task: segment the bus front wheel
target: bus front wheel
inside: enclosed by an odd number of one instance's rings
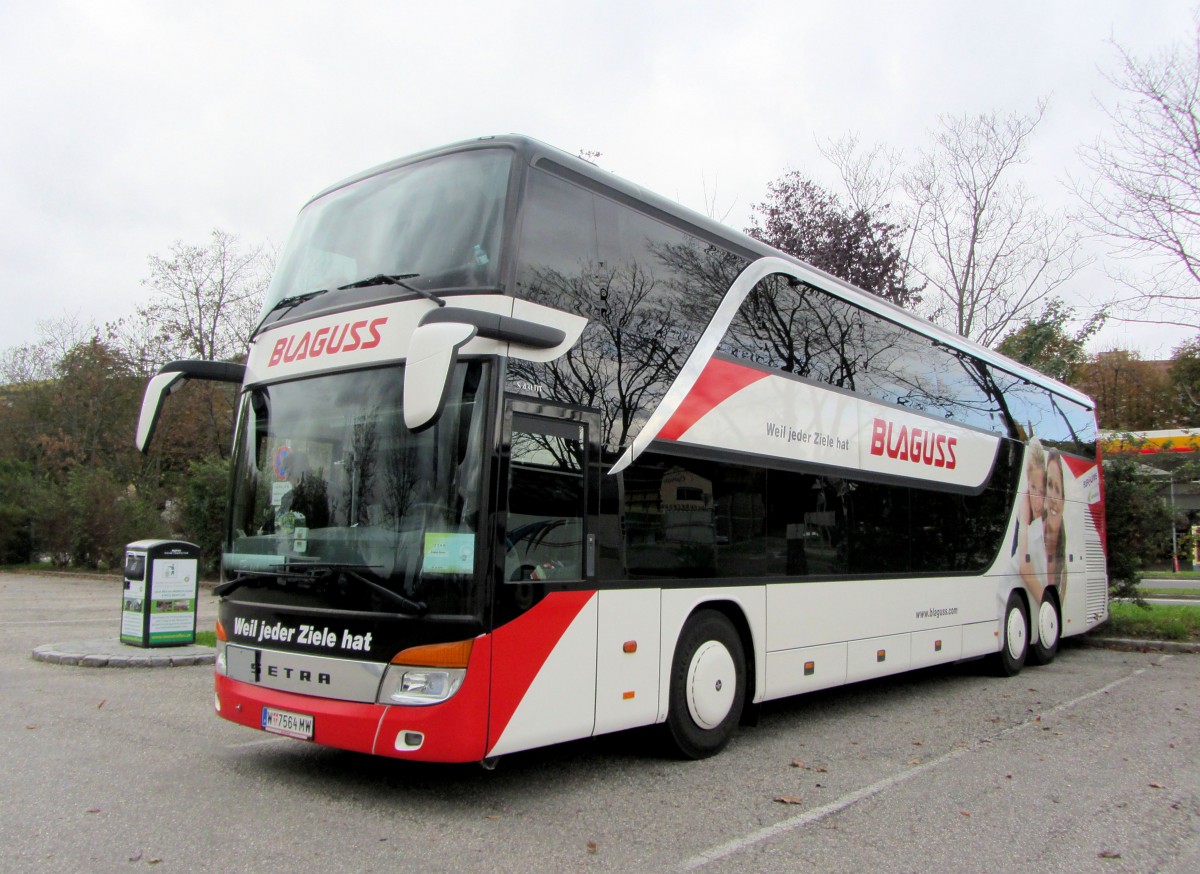
[[[996,655],[994,664],[999,676],[1011,677],[1019,673],[1024,665],[1028,653],[1030,632],[1028,610],[1022,596],[1015,591],[1009,596],[1005,610],[1001,631],[1002,641],[1000,652]]]
[[[726,746],[736,730],[745,703],[746,687],[746,662],[741,639],[729,618],[716,610],[703,610],[693,615],[685,625],[677,644],[672,664],[668,713],[666,724],[668,736],[675,751],[685,758],[698,759],[716,754]]]

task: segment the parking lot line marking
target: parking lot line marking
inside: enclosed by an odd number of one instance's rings
[[[698,854],[684,863],[679,870],[692,871],[733,855],[774,837],[812,824],[849,808],[861,801],[908,781],[925,772],[983,748],[1001,738],[1038,724],[1042,718],[1072,708],[1093,698],[1105,694],[1144,673],[1147,669],[1142,667],[1129,675],[1035,715],[1024,721],[998,732],[996,736],[979,740],[969,746],[956,749],[873,784],[853,791],[830,803],[801,813],[729,841]],[[1167,656],[1158,663],[1171,658]]]

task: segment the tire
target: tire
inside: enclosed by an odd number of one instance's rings
[[[727,745],[735,732],[743,711],[747,686],[745,657],[741,639],[731,621],[723,614],[713,610],[702,610],[690,616],[679,638],[672,663],[666,733],[672,749],[686,759],[701,759],[718,753]]]
[[[1030,631],[1028,611],[1024,599],[1015,591],[1010,594],[1005,610],[1001,631],[1001,648],[995,657],[994,666],[999,676],[1008,677],[1017,675],[1024,665],[1028,654]]]
[[[1038,641],[1031,645],[1029,651],[1029,661],[1036,665],[1046,665],[1053,661],[1057,653],[1061,634],[1061,612],[1056,591],[1052,588],[1047,588],[1037,614]]]

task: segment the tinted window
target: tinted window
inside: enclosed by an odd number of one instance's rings
[[[513,418],[510,458],[505,563],[505,580],[509,582],[528,580],[575,580],[583,577],[584,459],[584,428],[579,423],[515,414]]]
[[[1095,458],[1097,436],[1095,418],[1092,412],[1076,403],[1017,377],[992,369],[1002,390],[1019,437],[1025,440],[1036,437],[1046,446],[1090,458]]]
[[[532,170],[528,181],[517,267],[517,295],[542,304],[586,316],[589,321],[580,342],[559,359],[544,364],[511,359],[508,374],[509,389],[601,410],[601,444],[612,451],[624,447],[645,421],[675,377],[739,267],[738,259],[681,231],[619,203],[538,170]]]
[[[779,274],[762,280],[744,302],[720,347],[728,355],[865,395],[873,399],[926,414],[1001,433],[1007,432],[1001,405],[981,366],[973,359],[812,286]]]
[[[795,471],[774,470],[645,452],[623,475],[623,545],[628,576],[636,578],[721,577],[737,578],[982,572],[1000,551],[1012,503],[1015,444],[1006,440],[1001,449],[991,487],[978,495],[965,495]]]
[[[411,164],[364,179],[331,192],[306,206],[298,217],[266,295],[264,314],[285,297],[338,286],[379,274],[416,274],[407,281],[420,288],[482,287],[496,285],[503,219],[512,153],[501,148],[456,154]]]

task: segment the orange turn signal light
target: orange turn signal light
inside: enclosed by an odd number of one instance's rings
[[[215,635],[217,640],[227,642],[228,638],[224,626],[218,619],[215,624]]]
[[[391,663],[423,667],[467,668],[474,640],[466,640],[454,642],[426,645],[408,648],[398,653],[391,659]]]

